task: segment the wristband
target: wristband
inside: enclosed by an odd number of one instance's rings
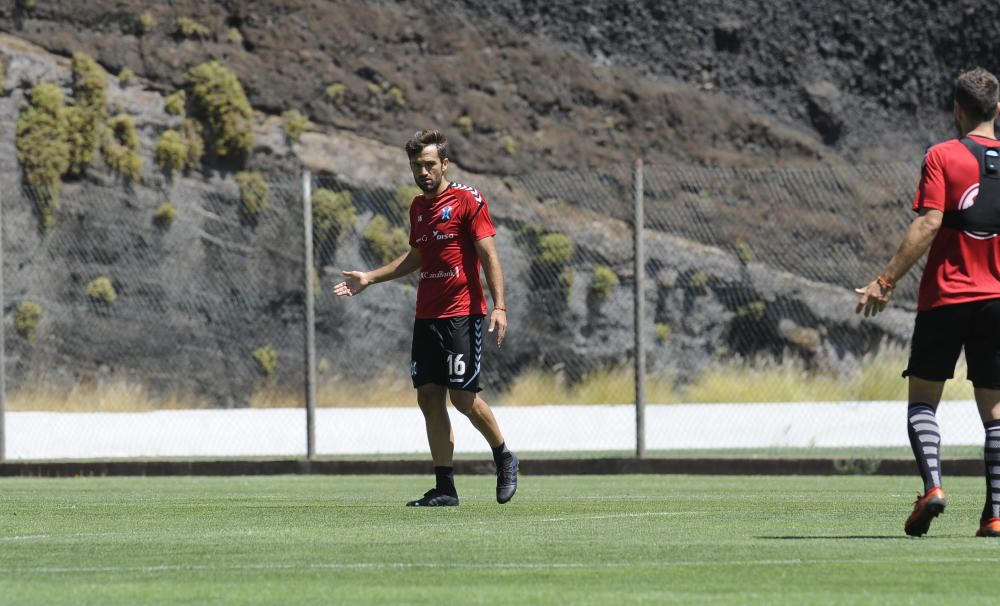
[[[506,312],[507,310],[505,306],[495,306],[494,308],[495,312],[497,310]]]
[[[877,284],[882,288],[886,290],[891,290],[895,288],[895,284],[887,279],[880,275],[876,279]]]

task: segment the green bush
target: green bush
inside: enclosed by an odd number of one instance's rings
[[[16,0],[16,7],[22,10],[29,10],[33,9],[36,5],[36,0]]]
[[[66,108],[65,112],[67,128],[64,136],[70,148],[70,161],[66,174],[75,176],[83,174],[93,162],[98,144],[102,116],[96,112],[84,107],[74,105]]]
[[[208,61],[189,70],[186,76],[186,85],[193,115],[205,124],[215,152],[219,157],[244,157],[251,151],[253,143],[252,110],[244,91],[235,73],[215,61]]]
[[[186,170],[194,170],[199,164],[201,159],[204,154],[204,144],[201,125],[196,121],[189,119],[185,119],[180,126],[180,133],[185,143],[187,150]]]
[[[747,264],[754,260],[754,254],[750,245],[746,242],[738,239],[734,244],[737,255],[743,264]]]
[[[576,274],[574,269],[570,267],[565,267],[559,274],[557,282],[562,299],[565,300],[569,298],[570,292],[575,280]]]
[[[574,244],[566,235],[558,232],[548,232],[541,228],[526,226],[519,231],[518,239],[526,242],[532,253],[529,273],[532,285],[542,300],[541,305],[563,305],[570,294],[575,278],[575,272],[568,265],[574,253]]]
[[[404,226],[409,226],[409,211],[414,198],[423,193],[418,187],[411,185],[400,185],[394,190],[391,202],[391,212],[394,223]]]
[[[111,304],[116,300],[117,294],[109,277],[100,276],[88,283],[85,289],[85,293],[90,300],[98,303]]]
[[[255,171],[242,171],[237,173],[235,177],[240,190],[243,215],[254,218],[268,208],[268,201],[269,186],[260,173]]]
[[[473,133],[473,122],[471,117],[467,115],[463,115],[456,120],[456,124],[464,135],[469,136]]]
[[[517,147],[516,142],[513,138],[509,136],[504,136],[501,141],[501,145],[503,150],[507,155],[511,156],[515,155]]]
[[[409,246],[409,238],[407,232],[401,228],[392,226],[387,218],[382,215],[375,215],[366,227],[363,233],[363,240],[368,250],[379,260],[383,263],[388,263],[406,251]]]
[[[560,268],[568,263],[574,252],[574,245],[571,239],[564,234],[555,232],[542,235],[538,240],[537,251],[535,262],[540,266],[548,268]]]
[[[282,127],[287,137],[292,141],[298,141],[303,133],[306,131],[310,124],[309,119],[297,109],[293,109],[284,112],[282,115]]]
[[[702,271],[697,271],[691,274],[687,282],[688,288],[695,289],[701,289],[708,285],[710,278],[708,274]]]
[[[331,101],[338,102],[342,101],[347,91],[347,87],[343,84],[339,82],[336,82],[329,85],[324,91],[326,98]]]
[[[17,307],[15,311],[15,328],[27,341],[33,342],[37,334],[37,327],[42,316],[42,308],[40,304],[34,301],[29,300],[23,300]]]
[[[171,202],[168,201],[161,204],[156,210],[153,215],[153,223],[160,227],[169,227],[176,217],[177,212],[174,206]]]
[[[655,326],[656,338],[659,343],[663,343],[669,338],[672,332],[672,328],[670,324],[659,322],[657,322]]]
[[[233,44],[243,44],[244,38],[240,30],[234,27],[230,27],[227,31],[225,38],[225,40]]]
[[[127,67],[123,67],[119,72],[118,76],[117,76],[120,86],[125,87],[134,80],[135,74],[133,70]]]
[[[614,287],[618,284],[619,280],[615,272],[610,267],[603,265],[595,267],[590,285],[590,293],[599,301],[605,301],[610,295]]]
[[[388,93],[389,97],[394,105],[399,108],[406,108],[406,102],[403,94],[400,88],[394,86],[389,89]]]
[[[739,318],[748,318],[757,321],[762,320],[765,314],[766,308],[766,303],[763,301],[756,300],[758,301],[752,301],[736,309],[736,316]]]
[[[144,11],[139,18],[139,25],[140,33],[147,33],[158,27],[158,22],[155,18],[149,11]]]
[[[167,96],[165,100],[165,111],[171,115],[184,115],[186,104],[186,93],[183,89],[175,92]]]
[[[181,17],[177,18],[176,34],[184,38],[207,38],[211,34],[211,30],[194,19],[189,17]]]
[[[187,146],[181,134],[175,130],[169,129],[161,133],[154,150],[154,162],[159,169],[172,175],[182,172],[185,168],[187,163]]]
[[[37,207],[42,227],[49,228],[54,221],[54,214],[57,207],[62,175],[69,169],[71,150],[67,137],[68,124],[62,89],[52,83],[40,83],[33,88],[28,108],[20,114],[16,127],[16,140],[17,156],[21,166],[23,183],[33,189],[32,196]]]
[[[70,164],[66,173],[72,175],[81,175],[91,165],[100,140],[101,124],[105,117],[107,100],[107,73],[91,56],[77,51],[72,58],[71,65],[74,102],[66,111],[68,125],[66,137],[71,149]]]
[[[72,89],[76,105],[103,112],[106,106],[107,95],[106,91],[107,83],[107,75],[103,68],[92,57],[85,53],[79,52],[73,54],[71,63],[72,79]]]
[[[159,138],[154,151],[154,161],[159,169],[173,176],[181,172],[187,172],[196,168],[203,154],[204,148],[198,123],[191,120],[183,120],[179,132],[171,129],[164,131]]]
[[[133,118],[126,114],[119,114],[109,120],[102,141],[101,151],[106,163],[116,172],[133,181],[140,181],[141,158],[139,154],[139,140]]]
[[[312,212],[314,241],[321,252],[334,248],[337,238],[354,223],[356,216],[356,211],[352,201],[351,193],[347,191],[341,192],[336,192],[322,187],[313,194],[312,203]]]
[[[272,346],[268,345],[257,349],[251,354],[256,363],[259,371],[266,376],[270,376],[276,371],[277,365],[277,354]]]

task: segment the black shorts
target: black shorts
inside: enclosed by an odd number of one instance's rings
[[[908,366],[902,376],[912,376],[931,381],[943,381],[953,377],[955,365],[964,346],[969,379],[977,388],[1000,389],[1000,298],[950,305],[917,313]]]
[[[426,384],[438,384],[453,389],[475,392],[481,391],[479,384],[482,354],[482,344],[483,314],[436,319],[416,319],[414,323],[411,362],[411,376],[414,388]]]

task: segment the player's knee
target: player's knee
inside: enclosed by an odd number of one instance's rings
[[[450,395],[450,399],[453,406],[460,412],[468,416],[473,410],[475,404],[476,398],[475,394],[470,392],[456,391],[452,391]]]
[[[417,403],[425,415],[434,413],[444,409],[445,401],[444,392],[438,390],[421,387],[417,391]]]

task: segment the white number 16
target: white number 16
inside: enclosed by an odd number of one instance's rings
[[[450,355],[447,357],[448,373],[453,376],[464,376],[466,367],[465,363],[462,359],[464,354],[459,354],[455,355]]]

